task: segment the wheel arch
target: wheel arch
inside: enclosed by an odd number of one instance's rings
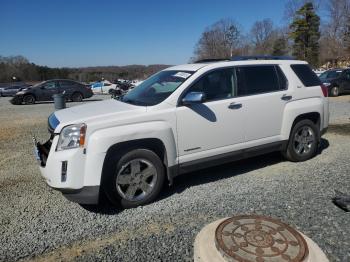
[[[76,94],[80,94],[84,100],[85,97],[83,93],[84,92],[82,92],[78,90],[75,90],[71,93],[70,98],[73,99],[73,96]]]
[[[120,158],[124,154],[132,150],[139,149],[147,149],[155,153],[161,160],[164,165],[169,183],[171,184],[173,180],[173,169],[169,168],[167,156],[167,150],[162,140],[158,138],[144,138],[140,139],[133,140],[116,143],[118,144],[111,145],[107,151],[103,164],[101,178],[101,183],[102,185],[104,180],[104,176],[106,173],[106,169],[109,168],[108,165],[109,162],[115,154],[120,154]]]
[[[281,140],[289,140],[290,134],[293,128],[297,122],[303,119],[309,119],[317,125],[319,132],[322,126],[323,128],[324,116],[324,99],[317,97],[314,98],[302,99],[291,102],[286,105],[284,112],[282,124],[281,129]]]
[[[289,132],[289,137],[295,125],[302,120],[311,120],[317,127],[318,132],[317,137],[318,141],[320,138],[320,132],[321,116],[319,112],[310,112],[308,113],[304,113],[297,116],[294,120]]]

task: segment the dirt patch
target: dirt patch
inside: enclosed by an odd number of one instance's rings
[[[5,188],[17,185],[19,183],[26,183],[30,181],[30,179],[28,178],[18,178],[14,179],[7,179],[1,182],[0,183],[0,190]]]
[[[77,242],[70,246],[62,247],[45,254],[32,258],[26,261],[40,262],[69,261],[74,261],[78,257],[79,257],[83,254],[89,254],[87,253],[97,252],[107,246],[117,242],[121,243],[127,241],[131,238],[136,237],[152,235],[158,235],[161,233],[171,234],[175,229],[174,226],[170,224],[161,224],[149,223],[143,227],[138,229],[133,232],[129,230],[125,230],[108,236],[104,236],[93,240]]]
[[[342,124],[337,124],[329,125],[328,131],[329,133],[341,135],[345,136],[349,136],[350,134],[350,123],[346,123]]]

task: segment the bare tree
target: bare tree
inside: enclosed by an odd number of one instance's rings
[[[327,14],[329,23],[323,25],[322,36],[320,43],[321,51],[321,62],[330,61],[336,63],[338,59],[346,55],[346,39],[343,37],[347,35],[348,28],[347,30],[348,18],[350,15],[350,0],[328,0],[325,10]]]
[[[230,19],[222,19],[206,29],[202,34],[195,48],[193,60],[213,58],[228,58],[235,54],[239,53],[239,50],[241,42],[241,32],[240,27],[237,23]]]
[[[274,27],[273,23],[271,19],[263,19],[265,20],[255,22],[251,30],[251,35],[253,46],[253,52],[257,54],[263,54],[267,55],[272,53],[272,49],[274,41],[278,38],[277,33],[277,32]]]

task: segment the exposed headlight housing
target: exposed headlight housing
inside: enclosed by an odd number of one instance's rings
[[[327,82],[323,83],[323,84],[328,87],[329,86],[332,84],[328,82]]]
[[[61,151],[63,150],[84,147],[85,142],[86,126],[85,124],[74,124],[76,125],[71,125],[64,127],[60,133],[58,142],[56,151]]]

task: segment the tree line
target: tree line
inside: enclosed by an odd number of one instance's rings
[[[347,60],[349,63],[350,51],[350,0],[331,0],[323,1],[323,5],[317,0],[312,1],[300,0],[288,0],[285,7],[284,22],[280,27],[273,24],[272,20],[267,18],[260,21],[256,21],[247,33],[245,32],[240,24],[229,18],[223,19],[217,22],[205,29],[197,43],[192,61],[211,58],[229,58],[236,55],[274,55],[278,56],[289,55],[299,59],[308,61],[312,66],[317,67],[328,62],[332,66],[336,66],[339,61]],[[321,21],[319,13],[325,14],[325,19]]]
[[[116,79],[125,79],[129,80],[138,79],[144,79],[153,74],[169,66],[167,65],[150,65],[146,66],[142,65],[114,66],[84,67],[86,68],[52,68],[45,66],[40,66],[29,62],[28,59],[22,56],[12,56],[6,57],[0,56],[0,82],[25,81],[41,81],[58,78],[67,79],[71,79],[86,83],[95,81],[99,81],[104,78],[112,81]]]

